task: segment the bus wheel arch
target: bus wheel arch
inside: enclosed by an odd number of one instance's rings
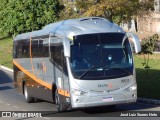
[[[55,104],[55,95],[57,88],[56,84],[53,83],[52,86],[52,96],[54,104]]]
[[[66,107],[65,102],[62,102],[62,97],[61,99],[59,92],[58,94],[58,89],[56,89],[55,94],[55,102],[58,112],[63,112],[67,111],[67,105]]]
[[[56,84],[53,84],[52,87],[52,92],[54,104],[56,105],[58,112],[62,112],[67,111],[67,107],[66,106],[62,101],[62,98],[61,100],[59,93],[58,95],[58,90]]]

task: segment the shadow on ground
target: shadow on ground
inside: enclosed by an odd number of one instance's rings
[[[160,100],[160,93],[159,95],[160,87],[160,70],[150,69],[145,70],[143,69],[138,69],[140,68],[136,69],[137,86],[138,87],[137,94],[138,92],[138,97],[143,98],[155,99]]]
[[[113,107],[113,106],[96,107],[95,107],[84,109],[78,110],[74,110],[67,112],[59,113],[56,111],[51,111],[47,112],[49,111],[43,113],[42,115],[48,117],[112,117],[116,116],[114,117],[119,117],[121,113],[134,112],[145,112],[144,109],[147,109],[157,107],[157,106],[150,105],[146,105],[135,103],[131,104],[123,105],[118,105]]]
[[[12,74],[7,73],[1,70],[0,71],[0,91],[4,90],[13,89],[10,85],[6,85],[6,84],[10,83],[14,82],[13,81],[12,82],[13,78]]]
[[[13,76],[9,74],[8,74],[5,72],[1,70],[0,71],[0,84],[8,83],[12,83],[13,82],[12,79]]]

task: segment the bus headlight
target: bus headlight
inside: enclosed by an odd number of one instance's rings
[[[88,94],[88,93],[80,90],[74,89],[72,89],[72,93],[77,96],[84,96]]]
[[[134,91],[137,90],[137,85],[135,84],[131,86],[124,90],[130,91]]]

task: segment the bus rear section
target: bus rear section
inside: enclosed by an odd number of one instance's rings
[[[72,108],[91,107],[97,106],[112,105],[128,103],[136,102],[137,96],[137,86],[135,76],[134,64],[133,59],[132,53],[129,41],[127,36],[123,33],[98,33],[96,34],[87,34],[74,36],[71,47],[70,48],[71,52],[71,56],[68,60],[69,62],[68,66],[69,68],[69,77],[71,97],[71,102]]]

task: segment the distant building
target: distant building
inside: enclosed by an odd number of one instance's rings
[[[154,4],[155,12],[160,12],[160,0],[155,0],[155,6]]]
[[[154,12],[153,12],[149,15],[143,15],[137,18],[136,24],[134,20],[132,20],[126,24],[124,23],[121,24],[121,25],[124,29],[124,30],[133,32],[137,32],[139,34],[140,38],[146,37],[147,36],[152,35],[156,33],[160,35],[160,0],[155,0],[154,10],[155,8]]]
[[[142,37],[148,35],[152,34],[157,33],[160,35],[160,0],[155,0],[155,6],[154,4],[155,11],[150,14],[151,15],[147,15],[139,17],[138,17],[136,22],[133,20],[129,21],[126,25],[126,23],[121,23],[121,27],[126,31],[134,32],[138,32]],[[64,0],[63,1],[73,2],[76,0]],[[139,0],[141,1],[143,0]]]
[[[149,15],[148,15],[138,18],[138,31],[143,34],[144,33],[149,33],[151,34],[156,33],[160,34],[160,0],[155,0],[155,6],[154,4],[155,11]]]

